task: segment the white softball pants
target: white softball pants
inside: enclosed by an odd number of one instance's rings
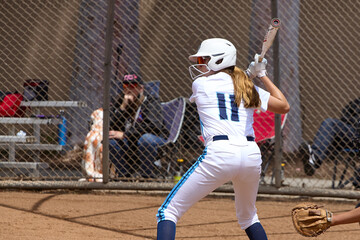
[[[187,210],[194,204],[214,190],[227,182],[232,181],[235,195],[235,199],[236,215],[241,228],[244,229],[259,221],[255,204],[259,185],[259,181],[261,170],[261,154],[258,146],[255,141],[239,140],[235,138],[228,140],[210,141],[203,153],[190,169],[185,173],[180,181],[174,187],[158,211],[157,218],[158,222],[165,220],[169,220],[176,223]]]

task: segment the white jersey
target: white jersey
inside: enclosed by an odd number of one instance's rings
[[[239,107],[235,104],[235,100],[233,81],[230,75],[222,72],[206,77],[201,77],[195,80],[192,85],[192,89],[193,93],[189,100],[196,103],[200,119],[201,131],[206,143],[216,135],[243,136],[250,136],[255,137],[253,126],[253,115],[255,108],[245,108],[242,101]],[[270,93],[256,86],[255,88],[259,94],[261,102],[260,111],[266,111],[267,109]]]
[[[245,109],[242,102],[239,107],[235,103],[233,82],[229,74],[222,72],[206,77],[201,77],[195,80],[192,87],[193,93],[190,99],[191,102],[196,102],[201,123],[203,137],[205,138],[206,146],[203,153],[187,172],[183,176],[170,193],[167,198],[159,209],[157,216],[158,222],[166,220],[176,223],[187,210],[210,192],[227,182],[232,181],[234,190],[235,198],[236,215],[239,223],[242,229],[246,229],[259,221],[255,204],[256,198],[258,191],[262,160],[260,148],[255,141],[247,139],[246,136],[250,136],[254,137],[253,122],[253,118],[254,108]],[[256,87],[261,100],[261,104],[260,109],[266,112],[270,95],[267,91]],[[212,139],[216,135],[228,135],[228,138],[222,138]]]

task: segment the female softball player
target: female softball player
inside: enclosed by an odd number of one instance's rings
[[[157,238],[163,240],[175,239],[176,223],[187,210],[195,203],[226,182],[232,181],[235,195],[236,214],[241,228],[245,230],[250,239],[267,239],[266,233],[259,221],[255,204],[258,188],[262,162],[259,148],[255,141],[254,131],[252,126],[254,110],[270,111],[283,114],[288,112],[290,108],[286,99],[282,93],[271,81],[266,75],[266,67],[267,61],[258,62],[258,55],[255,56],[255,61],[251,63],[246,73],[235,66],[236,62],[236,49],[232,43],[224,39],[212,38],[203,41],[197,53],[189,57],[189,61],[197,63],[189,67],[191,77],[195,80],[192,85],[192,95],[189,100],[196,103],[200,119],[202,134],[205,140],[205,149],[203,153],[172,190],[158,211],[157,216],[158,223],[157,228]],[[267,91],[255,86],[251,80],[255,75],[262,80]]]

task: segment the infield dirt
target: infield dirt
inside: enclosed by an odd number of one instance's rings
[[[66,192],[62,191],[44,192],[32,192],[6,191],[2,190],[0,194],[0,211],[2,216],[0,220],[0,239],[12,240],[63,239],[83,240],[116,239],[156,239],[156,213],[166,196],[165,194],[134,193],[126,192]],[[205,198],[192,207],[182,218],[177,225],[176,239],[248,239],[245,233],[238,225],[236,220],[233,196],[210,196]],[[257,203],[258,212],[261,222],[267,233],[269,239],[278,240],[285,240],[309,239],[299,235],[293,227],[290,214],[291,208],[296,204],[302,201],[309,201],[309,199],[297,198],[275,198],[271,196],[260,196]],[[351,240],[360,239],[360,228],[358,223],[332,227],[317,239]],[[311,200],[325,206],[332,211],[336,213],[352,209],[357,202],[348,200],[328,200],[320,201]]]

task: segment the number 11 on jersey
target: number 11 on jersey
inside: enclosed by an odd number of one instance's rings
[[[230,104],[231,108],[231,113],[230,120],[232,121],[239,122],[239,118],[238,107],[236,103],[235,102],[235,95],[231,94],[219,93],[217,93],[218,104],[219,108],[219,115],[221,120],[228,120],[228,116],[227,112],[226,103]]]

